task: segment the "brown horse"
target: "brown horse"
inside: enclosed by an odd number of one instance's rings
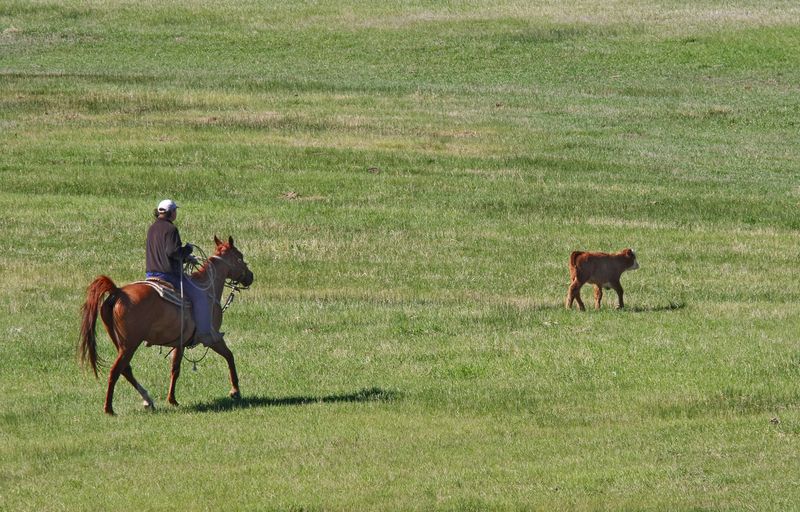
[[[153,408],[154,404],[148,393],[134,378],[130,362],[137,348],[145,341],[149,345],[174,347],[168,401],[171,405],[178,405],[175,396],[175,388],[185,347],[191,344],[195,329],[191,316],[186,311],[181,328],[180,308],[162,299],[156,291],[146,284],[135,283],[119,288],[107,276],[99,276],[88,287],[86,301],[83,305],[81,335],[78,351],[82,363],[89,363],[97,378],[98,372],[98,360],[95,331],[98,309],[111,340],[117,348],[118,354],[110,369],[104,411],[108,414],[114,415],[112,403],[114,388],[121,373],[143,397],[145,407]],[[218,331],[222,322],[222,309],[220,302],[226,278],[247,286],[251,285],[254,278],[232,238],[227,243],[220,241],[215,235],[216,251],[191,278],[202,288],[207,289],[212,303],[212,324]],[[234,399],[241,398],[233,355],[223,340],[210,348],[227,360],[232,388],[229,395]],[[101,306],[100,300],[108,294]]]

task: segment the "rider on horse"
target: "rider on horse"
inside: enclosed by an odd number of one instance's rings
[[[207,346],[223,341],[223,334],[213,329],[212,324],[210,304],[211,299],[208,294],[194,283],[191,278],[182,273],[182,262],[186,259],[194,259],[191,255],[194,247],[190,244],[183,245],[177,228],[173,223],[177,216],[177,206],[171,199],[165,199],[159,203],[155,213],[156,219],[150,227],[147,234],[146,259],[146,278],[157,278],[172,284],[176,289],[180,289],[182,280],[184,292],[191,302],[193,318],[197,329],[195,340]]]

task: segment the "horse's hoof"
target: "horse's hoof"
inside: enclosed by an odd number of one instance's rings
[[[179,403],[177,401],[173,399],[174,400],[169,400],[168,402],[171,406],[175,406],[175,407],[179,406]]]
[[[242,399],[241,398],[240,392],[237,390],[235,391],[231,391],[229,395],[231,399],[238,400]]]
[[[155,410],[155,406],[153,402],[143,401],[143,407],[146,409],[151,410]]]
[[[113,409],[104,409],[104,413],[109,416],[115,416]]]

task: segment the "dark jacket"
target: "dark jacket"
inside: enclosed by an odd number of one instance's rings
[[[146,273],[159,273],[181,275],[182,260],[192,252],[192,245],[183,246],[177,227],[170,221],[159,217],[150,227],[147,234],[146,259]]]

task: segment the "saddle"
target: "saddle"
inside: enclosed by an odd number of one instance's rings
[[[180,292],[174,288],[173,284],[158,278],[148,278],[144,281],[139,281],[130,284],[143,284],[148,286],[155,290],[163,300],[178,307],[183,307],[184,315],[185,319],[188,314],[191,307],[191,302],[185,298],[182,300],[180,296]],[[197,343],[192,336],[183,346],[189,348],[194,347]],[[145,346],[149,347],[153,344],[145,340]],[[176,345],[168,345],[173,347]]]
[[[158,293],[161,298],[174,305],[186,309],[191,308],[191,302],[186,298],[181,299],[179,290],[178,292],[171,283],[158,278],[148,278],[144,281],[138,281],[132,284],[144,284],[151,287]]]

